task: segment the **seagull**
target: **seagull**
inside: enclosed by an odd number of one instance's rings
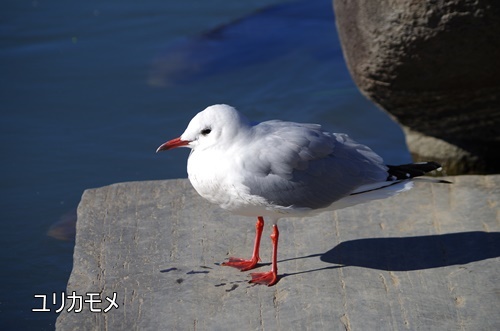
[[[188,177],[193,187],[203,198],[235,214],[257,218],[253,251],[251,259],[231,257],[221,265],[234,267],[244,271],[255,268],[260,260],[259,250],[264,224],[264,217],[272,221],[272,248],[271,271],[252,273],[250,283],[272,286],[278,281],[277,255],[279,232],[277,223],[280,218],[312,216],[327,211],[335,210],[370,201],[389,197],[412,188],[414,178],[433,170],[442,170],[437,162],[424,162],[400,165],[385,165],[382,158],[368,147],[355,141],[345,134],[325,132],[320,125],[273,120],[259,123],[252,122],[234,108],[223,103],[208,107],[194,116],[181,136],[166,142],[157,148],[157,152],[183,147],[191,148],[187,164]]]

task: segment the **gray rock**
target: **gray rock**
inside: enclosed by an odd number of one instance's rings
[[[339,35],[348,67],[357,85],[366,96],[388,112],[404,127],[409,148],[416,160],[433,160],[441,163],[449,174],[488,172],[499,173],[500,167],[500,126],[500,66],[498,62],[500,55],[500,2],[491,0],[405,1],[377,1],[335,0],[334,5]]]
[[[84,295],[95,292],[104,302],[93,307],[105,309],[115,292],[118,306],[106,312],[90,313],[90,303],[84,303],[81,313],[68,312],[70,300],[57,320],[57,330],[369,330],[494,330],[500,328],[500,277],[498,270],[500,259],[500,221],[499,216],[500,176],[465,176],[447,178],[455,183],[449,185],[418,182],[413,190],[395,197],[320,215],[313,218],[280,220],[279,272],[281,280],[273,287],[247,284],[248,273],[217,265],[229,256],[250,257],[255,219],[230,215],[199,197],[186,180],[177,180],[123,183],[85,191],[78,209],[77,231],[73,270],[68,283],[67,294]],[[266,227],[261,256],[265,265],[270,259],[269,228]],[[267,265],[256,270],[268,269]]]

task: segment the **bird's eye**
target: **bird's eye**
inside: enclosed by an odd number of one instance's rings
[[[209,128],[205,128],[207,129],[203,129],[201,132],[201,134],[205,136],[206,135],[208,135],[211,131],[211,129]]]

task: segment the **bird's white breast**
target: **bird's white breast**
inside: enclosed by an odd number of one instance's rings
[[[237,157],[229,159],[224,151],[220,150],[210,150],[209,152],[205,151],[193,151],[188,160],[187,168],[189,180],[195,189],[202,197],[215,204],[217,204],[224,209],[228,210],[237,214],[251,216],[260,216],[266,214],[266,207],[270,205],[264,198],[249,194],[250,189],[243,184],[242,176],[244,176],[243,169],[240,169],[240,163]]]

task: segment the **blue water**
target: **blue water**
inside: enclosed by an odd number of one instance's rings
[[[31,312],[32,308],[41,308],[41,300],[33,295],[64,292],[72,266],[75,209],[84,190],[117,182],[185,177],[186,150],[155,155],[156,146],[181,134],[191,117],[210,104],[224,102],[235,106],[253,120],[282,119],[324,124],[325,129],[348,133],[356,139],[369,145],[391,164],[410,161],[401,129],[359,93],[348,74],[337,37],[330,0],[287,1],[265,0],[243,2],[215,1],[81,1],[55,0],[48,2],[36,1],[8,1],[2,5],[0,25],[1,185],[1,207],[0,330],[49,330],[54,328],[56,313]]]

